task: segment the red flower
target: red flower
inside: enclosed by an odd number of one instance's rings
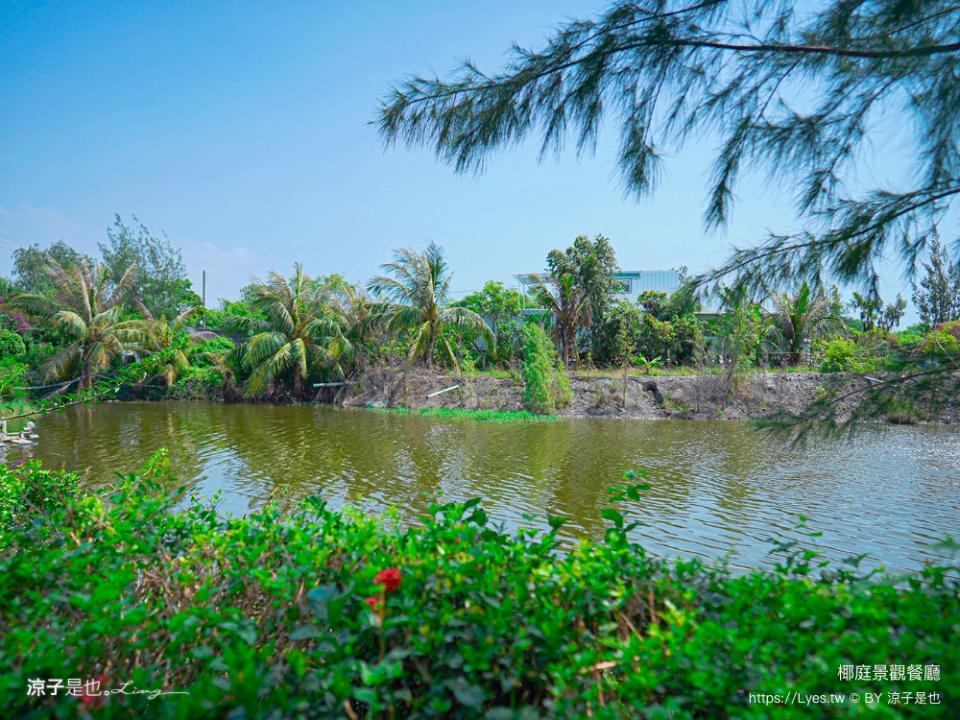
[[[381,602],[381,598],[378,596],[373,596],[366,598],[364,602],[373,610],[376,611]]]
[[[401,570],[395,567],[390,567],[379,572],[374,578],[374,582],[383,585],[386,593],[392,592],[399,588],[402,579]]]

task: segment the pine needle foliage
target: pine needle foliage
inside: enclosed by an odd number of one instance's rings
[[[830,1],[812,6],[785,0],[736,2],[729,0],[619,0],[594,19],[573,21],[558,27],[543,47],[533,50],[515,46],[505,68],[489,74],[467,60],[449,78],[413,76],[395,85],[381,101],[377,123],[385,142],[427,146],[458,171],[481,171],[489,154],[538,135],[542,154],[561,151],[570,139],[578,152],[593,149],[602,123],[619,132],[619,171],[628,192],[642,196],[654,190],[665,158],[705,132],[720,133],[708,188],[704,220],[707,227],[722,226],[729,219],[740,174],[746,169],[765,168],[773,182],[791,188],[804,228],[800,233],[771,235],[755,246],[740,249],[712,276],[730,285],[750,285],[752,290],[819,281],[824,274],[877,290],[876,262],[886,255],[900,258],[908,274],[938,222],[960,199],[960,6],[945,0]],[[879,118],[901,116],[913,124],[915,167],[909,187],[850,187],[844,182],[864,159],[860,151],[874,140]]]
[[[924,273],[918,284],[914,286],[913,298],[923,322],[933,326],[952,320],[960,318],[960,262],[952,262],[949,254],[937,238],[932,243],[929,261],[924,266]]]
[[[768,184],[791,193],[800,225],[798,232],[772,233],[734,252],[718,268],[693,280],[699,288],[757,297],[806,282],[815,289],[828,279],[858,287],[866,297],[879,298],[879,262],[898,262],[905,278],[913,278],[918,259],[936,235],[941,221],[960,207],[960,6],[945,0],[831,0],[817,4],[780,0],[616,0],[594,19],[572,21],[558,27],[540,49],[514,48],[504,68],[489,74],[467,60],[449,77],[411,75],[391,88],[381,101],[376,125],[386,142],[428,147],[459,172],[482,171],[489,155],[535,136],[542,154],[561,153],[570,140],[578,153],[594,149],[602,125],[619,134],[618,168],[627,192],[640,197],[654,192],[666,157],[677,154],[692,140],[718,136],[706,193],[704,224],[708,231],[728,223],[743,171],[766,172]],[[910,129],[912,166],[906,180],[896,185],[867,182],[869,149],[881,146],[891,118]],[[915,388],[916,367],[905,366],[893,377],[885,379],[881,396],[899,383]],[[933,375],[954,371],[953,365],[922,371],[929,382],[953,382]],[[866,402],[863,408],[876,413],[878,402]]]
[[[525,340],[522,373],[524,384],[523,398],[524,406],[531,412],[541,414],[550,414],[572,402],[572,392],[569,379],[562,364],[555,348],[545,332],[539,325],[529,324],[524,329]]]

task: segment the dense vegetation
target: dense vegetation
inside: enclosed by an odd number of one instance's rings
[[[898,372],[932,364],[950,368],[960,361],[956,264],[939,245],[914,293],[915,302],[934,323],[894,332],[906,306],[902,298],[890,304],[856,292],[846,308],[837,289],[801,283],[794,293],[772,290],[762,297],[742,287],[721,289],[716,312],[706,313],[686,275],[676,293],[645,291],[633,299],[622,293],[615,253],[608,238],[579,236],[568,249],[551,251],[528,296],[495,281],[455,302],[446,297],[452,274],[440,247],[432,243],[422,252],[402,249],[364,289],[336,275],[314,277],[297,264],[290,278],[276,272],[245,287],[238,301],[224,301],[219,309],[203,308],[182,275],[178,251],[142,226],[134,232],[118,219],[98,260],[84,256],[61,242],[43,251],[36,247],[15,251],[15,278],[0,282],[0,402],[18,406],[84,390],[126,368],[124,396],[305,399],[313,396],[312,384],[354,380],[372,366],[398,366],[411,363],[468,373],[507,373],[524,381],[527,409],[549,413],[571,402],[566,370],[598,368],[618,372],[721,372],[729,376],[755,368],[792,367],[830,372]]]
[[[902,578],[862,575],[854,558],[845,567],[824,568],[813,551],[781,545],[777,571],[737,574],[698,562],[656,560],[627,538],[630,524],[616,508],[602,511],[610,526],[604,542],[586,542],[560,553],[554,533],[519,531],[515,536],[493,528],[477,501],[436,506],[414,527],[402,527],[347,509],[335,511],[314,497],[294,516],[282,517],[270,507],[242,518],[222,518],[210,506],[180,498],[160,456],[139,473],[124,476],[104,499],[78,490],[76,476],[42,469],[35,463],[0,470],[0,697],[9,716],[188,717],[459,717],[463,718],[594,717],[768,717],[772,710],[750,694],[882,693],[871,713],[878,717],[949,716],[951,691],[960,679],[957,636],[960,601],[955,573],[936,567]],[[99,693],[120,688],[187,692],[156,697],[129,694],[29,697],[25,691],[33,678],[97,679]],[[842,680],[840,667],[907,665],[911,671],[900,680]],[[611,500],[638,499],[643,489],[628,476]],[[888,704],[893,692],[926,693],[926,704]],[[820,716],[848,716],[849,702],[818,706]],[[808,717],[810,705],[782,705],[776,716]]]

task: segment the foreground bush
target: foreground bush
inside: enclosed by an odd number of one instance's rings
[[[814,580],[810,553],[790,554],[777,572],[736,575],[692,561],[667,563],[650,557],[625,538],[629,528],[615,509],[603,511],[612,526],[605,540],[560,553],[553,533],[508,535],[491,527],[476,501],[435,507],[416,529],[389,527],[356,511],[332,512],[317,498],[284,520],[271,508],[244,518],[222,519],[208,506],[166,494],[171,483],[159,458],[140,474],[123,477],[108,500],[82,493],[74,476],[42,470],[37,464],[0,469],[0,694],[5,716],[14,717],[426,717],[491,718],[592,717],[596,718],[850,715],[868,711],[864,705],[772,706],[750,701],[750,694],[883,692],[871,717],[949,716],[960,673],[958,585],[937,568],[896,581],[841,572]],[[27,697],[30,679],[97,678],[101,689],[185,691],[190,694],[154,697],[130,694]],[[840,680],[840,666],[938,666],[940,679]],[[887,692],[938,693],[938,703],[888,705]],[[621,491],[635,499],[638,485]]]

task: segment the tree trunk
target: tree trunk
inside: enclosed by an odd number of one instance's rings
[[[434,347],[438,332],[435,326],[431,325],[430,336],[425,355],[425,362],[428,368],[433,366],[433,359]]]
[[[93,377],[92,369],[88,366],[84,366],[82,372],[80,380],[79,389],[84,390],[88,389],[92,387],[92,375]]]
[[[294,397],[299,398],[302,393],[302,380],[300,367],[299,363],[294,365],[293,372],[294,373],[293,380],[293,391]]]

